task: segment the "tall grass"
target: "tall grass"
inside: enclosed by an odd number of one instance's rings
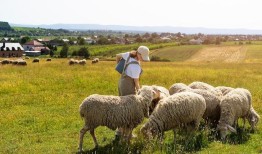
[[[79,115],[78,109],[83,99],[89,95],[94,93],[110,95],[117,95],[117,83],[120,75],[114,70],[115,62],[106,62],[102,61],[92,66],[90,61],[84,66],[77,65],[73,66],[69,66],[66,59],[53,59],[52,63],[41,60],[39,64],[32,63],[28,61],[28,65],[23,67],[8,65],[0,65],[0,127],[0,153],[73,153],[77,152],[79,131],[83,125],[83,122]],[[114,142],[114,131],[104,127],[97,127],[96,132],[100,148],[94,149],[93,141],[89,133],[86,134],[84,140],[84,148],[86,152],[109,153],[184,153],[188,152],[215,153],[258,153],[262,151],[262,138],[261,131],[262,125],[260,121],[257,132],[251,134],[248,130],[243,133],[239,130],[241,136],[232,136],[230,142],[222,143],[218,140],[214,139],[210,139],[210,132],[204,129],[198,131],[191,138],[187,138],[187,135],[179,134],[177,137],[177,144],[174,144],[172,131],[166,132],[164,141],[162,144],[155,140],[149,142],[144,140],[139,132],[140,124],[133,132],[139,136],[133,139],[130,146],[118,145]],[[141,84],[146,85],[150,85],[157,84],[168,88],[173,84],[177,82],[182,82],[188,84],[194,81],[203,81],[215,86],[223,85],[227,86],[248,88],[251,92],[253,97],[253,105],[260,115],[262,115],[262,108],[261,104],[262,100],[262,79],[262,63],[218,64],[220,63],[185,63],[163,62],[151,62],[142,64],[144,72],[141,78]]]

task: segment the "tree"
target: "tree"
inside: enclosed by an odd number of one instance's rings
[[[89,51],[87,47],[83,47],[81,48],[80,48],[78,52],[78,56],[83,56],[81,57],[89,58],[90,56],[90,55]]]
[[[110,43],[107,38],[103,37],[100,37],[97,42],[97,44],[103,45],[108,44]]]
[[[60,52],[60,56],[63,58],[66,58],[67,57],[69,48],[68,44],[65,43],[62,48]]]
[[[32,39],[30,37],[26,36],[27,37],[23,37],[20,42],[21,44],[25,44],[25,43],[30,41]]]
[[[54,55],[54,51],[52,50],[50,50],[50,56],[53,57]]]
[[[152,33],[151,36],[153,38],[158,38],[160,36],[156,33]]]
[[[85,45],[85,41],[84,38],[80,38],[78,41],[78,44],[81,45]]]
[[[143,38],[149,38],[150,36],[150,34],[149,33],[145,33],[143,36]]]

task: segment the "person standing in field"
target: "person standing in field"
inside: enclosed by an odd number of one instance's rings
[[[130,52],[122,53],[116,55],[116,63],[118,64],[123,57],[124,61],[125,59],[126,67],[124,67],[123,72],[121,75],[118,85],[119,96],[123,96],[127,95],[136,94],[137,92],[140,88],[140,83],[139,81],[142,70],[140,63],[142,61],[150,61],[149,54],[149,48],[145,46],[141,46],[136,50],[134,50]],[[115,135],[116,139],[119,139],[123,131],[122,128],[118,128],[116,131]],[[132,134],[133,138],[135,135]]]
[[[119,96],[123,96],[132,94],[136,94],[136,93],[140,88],[140,83],[139,81],[142,70],[140,63],[142,61],[150,61],[149,56],[149,48],[145,46],[141,46],[136,50],[134,50],[130,52],[122,53],[116,55],[116,61],[118,64],[122,57],[126,62],[126,66],[124,69],[120,79],[118,85]]]

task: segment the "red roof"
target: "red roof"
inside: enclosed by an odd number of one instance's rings
[[[24,45],[26,45],[39,46],[43,46],[43,44],[34,40],[32,41],[28,42]]]

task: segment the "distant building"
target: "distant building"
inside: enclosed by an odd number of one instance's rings
[[[61,40],[65,43],[68,43],[70,41],[67,39],[63,39]]]
[[[41,55],[41,51],[25,51],[25,55],[28,56],[40,56]]]
[[[161,40],[165,42],[170,42],[172,40],[168,37],[161,37]]]
[[[46,47],[41,43],[35,40],[28,42],[27,43],[23,45],[25,51],[40,51],[42,55],[43,54],[49,54],[50,50],[48,47]]]
[[[203,40],[199,39],[191,39],[189,42],[189,44],[195,45],[199,45],[203,43]]]
[[[47,44],[51,41],[48,39],[43,38],[45,39],[36,39],[36,41],[37,41],[44,44]]]
[[[0,43],[0,57],[21,57],[23,54],[24,50],[22,46],[21,47],[20,43],[14,43],[2,42],[4,43]]]

